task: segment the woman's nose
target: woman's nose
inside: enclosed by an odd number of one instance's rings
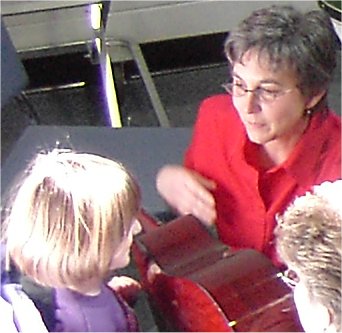
[[[245,112],[249,114],[258,112],[261,110],[258,99],[254,92],[247,92],[242,98],[244,99],[243,104],[243,108]]]

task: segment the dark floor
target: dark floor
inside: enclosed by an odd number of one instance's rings
[[[171,41],[167,44],[143,45],[143,51],[154,78],[157,90],[173,127],[193,126],[198,106],[201,100],[209,95],[222,92],[221,84],[227,80],[228,72],[221,50],[224,36],[220,35],[215,35],[194,39],[190,41]],[[89,59],[84,54],[74,54],[57,58],[37,59],[23,62],[29,75],[31,83],[27,92],[30,103],[39,114],[43,125],[76,125],[107,126],[103,112],[104,104],[102,88],[98,68],[90,63]],[[124,79],[119,82],[118,87],[123,124],[127,126],[158,126],[158,122],[143,84],[131,62],[123,65],[122,72]],[[1,112],[1,164],[5,160],[19,136],[31,122],[24,112],[27,107],[13,99]],[[341,65],[340,58],[334,81],[329,92],[329,101],[331,106],[337,113],[341,115]],[[145,331],[157,331],[150,313],[142,310],[146,308],[146,298],[142,298],[137,305],[137,311]],[[77,88],[42,90],[41,88],[78,82],[85,81],[87,85]],[[170,54],[169,50],[171,46],[174,52]]]
[[[190,39],[193,47],[185,46],[185,39],[179,42],[169,41],[166,46],[162,43],[155,43],[142,46],[146,61],[152,73],[159,73],[154,76],[155,84],[165,109],[170,118],[172,126],[191,126],[194,121],[198,104],[203,97],[213,93],[222,91],[219,85],[225,81],[227,71],[221,48],[225,35],[218,34],[212,36]],[[52,125],[82,125],[107,126],[103,112],[104,108],[103,94],[98,66],[92,64],[85,54],[79,53],[51,58],[44,58],[23,61],[30,78],[30,85],[27,91],[30,103],[39,114],[43,124]],[[158,126],[158,121],[152,109],[150,100],[133,62],[129,62],[117,67],[123,79],[117,80],[121,111],[123,124],[131,126]],[[5,159],[17,137],[29,123],[27,117],[23,116],[21,111],[26,109],[24,105],[18,105],[17,100],[12,100],[2,111],[1,133],[2,145],[2,153],[1,162]],[[87,84],[82,88],[58,89],[46,92],[42,88],[79,82],[84,80]],[[174,50],[174,54],[166,54],[170,47]],[[204,49],[211,50],[211,53],[200,51]]]

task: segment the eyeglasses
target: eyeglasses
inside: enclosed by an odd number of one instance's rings
[[[254,89],[246,89],[243,85],[235,83],[226,83],[221,86],[228,92],[228,93],[235,97],[240,97],[245,96],[248,92],[252,93],[260,100],[264,102],[271,102],[273,101],[279,97],[290,92],[294,90],[295,89],[291,88],[284,90],[272,90],[261,87],[258,87]]]
[[[293,270],[289,269],[288,269],[283,272],[280,273],[280,277],[286,285],[293,289],[295,288],[299,281],[299,277],[298,276]]]

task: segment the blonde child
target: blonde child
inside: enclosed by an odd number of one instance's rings
[[[294,298],[300,319],[305,332],[341,332],[341,235],[342,207],[341,203],[342,193],[342,179],[334,182],[325,182],[319,186],[314,187],[313,193],[308,192],[303,196],[297,198],[278,219],[279,223],[275,230],[277,250],[281,258],[288,267],[283,279],[294,288]]]
[[[13,189],[5,211],[4,232],[7,259],[24,275],[34,282],[35,287],[47,287],[51,290],[52,318],[43,318],[49,331],[136,331],[138,327],[134,312],[118,294],[106,285],[106,281],[114,270],[127,266],[130,260],[130,249],[133,237],[141,228],[135,217],[139,209],[141,197],[138,185],[125,168],[118,162],[93,154],[79,153],[68,150],[56,149],[48,153],[39,153],[24,173],[23,178]],[[44,315],[46,304],[37,300],[36,304]]]

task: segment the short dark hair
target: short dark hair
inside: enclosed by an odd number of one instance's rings
[[[239,24],[237,28],[230,32],[225,42],[224,49],[226,56],[232,65],[236,62],[241,62],[244,55],[251,49],[256,50],[260,56],[267,56],[270,65],[273,70],[288,68],[293,69],[298,79],[298,86],[305,95],[310,96],[318,92],[322,89],[326,89],[332,78],[336,63],[336,57],[339,46],[339,41],[329,16],[322,10],[315,10],[303,13],[290,6],[279,6],[275,5],[257,10]]]

